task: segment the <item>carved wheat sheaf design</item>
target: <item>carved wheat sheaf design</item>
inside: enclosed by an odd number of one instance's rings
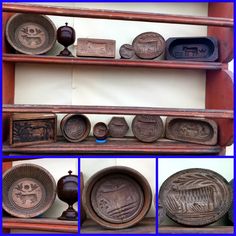
[[[199,214],[209,214],[214,211],[217,207],[219,207],[223,199],[219,194],[217,194],[220,189],[218,185],[216,185],[214,178],[209,175],[195,174],[188,174],[190,175],[185,175],[178,178],[172,182],[172,187],[169,191],[166,199],[166,203],[169,211],[175,214],[190,214],[193,218],[195,214],[199,217]]]

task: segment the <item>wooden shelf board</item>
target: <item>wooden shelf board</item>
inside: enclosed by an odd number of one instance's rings
[[[15,229],[34,230],[49,231],[56,232],[73,233],[77,233],[78,231],[78,222],[76,221],[68,221],[60,220],[49,218],[41,218],[27,219],[19,218],[7,217],[3,217],[3,229]]]
[[[3,146],[3,153],[20,153],[24,154],[33,153],[37,154],[38,153],[45,154],[43,153],[52,154],[76,154],[99,153],[120,153],[118,154],[127,153],[133,153],[157,154],[197,154],[217,154],[221,151],[221,147],[217,145],[215,146],[211,146],[195,144],[173,141],[165,139],[160,139],[153,143],[144,143],[139,141],[135,138],[131,137],[121,138],[109,138],[107,143],[103,144],[97,144],[94,137],[89,137],[85,140],[81,142],[77,143],[72,143],[65,141],[62,137],[58,137],[56,143],[36,145],[27,146],[19,147],[12,147],[5,143]]]
[[[132,227],[125,229],[116,230],[106,229],[98,225],[93,221],[90,219],[85,220],[81,227],[80,232],[80,233],[85,234],[91,234],[89,233],[95,234],[93,233],[100,234],[144,234],[149,234],[147,233],[155,234],[156,230],[156,225],[155,218],[144,218],[143,220],[136,225]]]
[[[233,24],[233,19],[225,18],[213,17],[191,16],[180,15],[166,14],[153,13],[139,12],[134,12],[120,11],[95,9],[65,8],[60,7],[44,6],[27,4],[19,4],[3,3],[3,12],[33,13],[39,14],[54,15],[61,16],[82,17],[86,18],[109,19],[115,20],[138,21],[152,22],[167,23],[182,24],[203,25],[225,27],[233,27],[234,23]]]
[[[151,115],[172,116],[176,116],[206,118],[218,118],[233,119],[233,110],[219,110],[201,109],[167,108],[141,107],[115,106],[101,106],[67,105],[34,105],[12,104],[3,104],[3,113],[36,113],[34,112],[43,113],[71,113],[94,114],[111,114],[116,115],[120,114],[124,115],[128,115],[147,114]]]
[[[222,69],[223,64],[218,62],[210,62],[178,61],[156,60],[134,60],[114,59],[110,59],[88,58],[68,57],[50,56],[45,55],[43,56],[38,55],[34,55],[8,54],[3,54],[3,62],[28,63],[35,63],[58,64],[82,65],[105,66],[131,67],[153,68],[168,69],[184,69],[217,70]]]
[[[196,227],[192,227],[174,226],[159,226],[158,229],[158,233],[161,234],[232,234],[234,233],[234,229],[233,226],[214,226]]]

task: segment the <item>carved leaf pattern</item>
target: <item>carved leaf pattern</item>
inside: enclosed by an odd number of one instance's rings
[[[188,174],[181,177],[173,181],[173,187],[177,189],[186,189],[195,188],[200,185],[202,187],[204,186],[215,185],[214,177],[207,175],[201,174],[197,174],[198,173],[194,174]]]

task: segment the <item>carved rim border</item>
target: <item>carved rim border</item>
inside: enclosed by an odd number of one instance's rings
[[[166,215],[171,219],[177,223],[190,226],[203,226],[211,224],[217,221],[225,215],[228,211],[230,207],[233,200],[232,190],[231,189],[227,180],[222,176],[216,172],[208,169],[200,168],[188,168],[190,169],[185,169],[177,172],[172,175],[165,180],[161,186],[159,192],[159,196],[162,201],[162,205],[166,208]],[[225,202],[227,203],[225,206],[222,210],[221,213],[212,219],[213,218],[207,220],[206,219],[204,223],[202,223],[198,220],[196,224],[190,223],[190,224],[187,222],[176,217],[170,213],[166,207],[165,202],[161,199],[166,196],[163,196],[163,192],[166,187],[166,185],[182,172],[185,173],[191,173],[195,171],[199,171],[207,173],[211,172],[210,173],[216,176],[220,179],[221,182],[225,183],[229,191],[229,197],[228,201]]]
[[[123,166],[111,166],[113,167],[108,167],[99,171],[92,176],[90,178],[85,185],[82,196],[82,203],[87,215],[99,224],[104,227],[110,229],[122,229],[130,227],[136,224],[143,219],[149,210],[151,206],[152,202],[152,193],[151,188],[148,182],[144,176],[137,171],[131,168]],[[111,223],[104,220],[98,216],[95,212],[92,207],[91,200],[91,194],[94,184],[101,178],[109,174],[116,174],[114,173],[125,174],[123,175],[128,175],[136,180],[138,184],[140,184],[141,187],[144,194],[144,204],[140,212],[135,218],[130,221],[123,223]]]
[[[34,164],[20,164],[13,167],[5,172],[4,173],[2,177],[2,184],[4,184],[4,177],[13,171],[26,167],[30,167],[39,169],[39,170],[44,172],[48,176],[51,181],[53,187],[52,191],[52,195],[50,199],[50,201],[46,202],[45,206],[40,210],[34,213],[26,214],[20,214],[8,209],[8,208],[2,199],[2,206],[5,211],[14,216],[18,217],[27,218],[31,218],[42,214],[50,208],[54,202],[54,201],[56,197],[56,183],[54,178],[50,173],[49,171],[48,171],[44,168],[38,165]],[[42,185],[44,186],[43,183]]]

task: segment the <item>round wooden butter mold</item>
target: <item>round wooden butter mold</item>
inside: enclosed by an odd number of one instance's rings
[[[196,168],[194,169],[190,169],[179,171],[168,178],[161,186],[159,195],[164,207],[166,208],[167,214],[171,219],[178,223],[191,226],[201,226],[213,223],[220,219],[229,209],[232,202],[232,191],[227,181],[219,174],[213,171],[205,169]]]
[[[53,22],[47,16],[35,14],[27,14],[17,13],[12,16],[8,21],[6,25],[6,36],[7,40],[12,47],[17,51],[21,53],[28,54],[43,54],[49,51],[53,46],[56,40],[56,28]]]
[[[60,125],[61,131],[63,135],[65,138],[66,139],[71,142],[79,142],[83,140],[88,136],[90,132],[91,126],[89,119],[85,116],[80,114],[67,114],[62,120]]]
[[[82,202],[88,216],[103,227],[113,229],[119,229],[131,227],[139,222],[146,215],[150,208],[152,201],[152,195],[150,186],[146,179],[137,171],[127,167],[119,166],[115,166],[106,168],[98,172],[88,180],[83,191]]]
[[[22,164],[13,167],[7,171],[3,175],[3,209],[10,214],[17,217],[28,218],[34,217],[40,215],[50,208],[53,203],[55,199],[56,193],[56,184],[54,179],[50,173],[45,169],[40,166],[32,164]]]
[[[136,115],[132,122],[132,131],[135,137],[139,140],[143,142],[154,142],[162,136],[164,132],[164,126],[162,120],[159,116],[151,115]]]

